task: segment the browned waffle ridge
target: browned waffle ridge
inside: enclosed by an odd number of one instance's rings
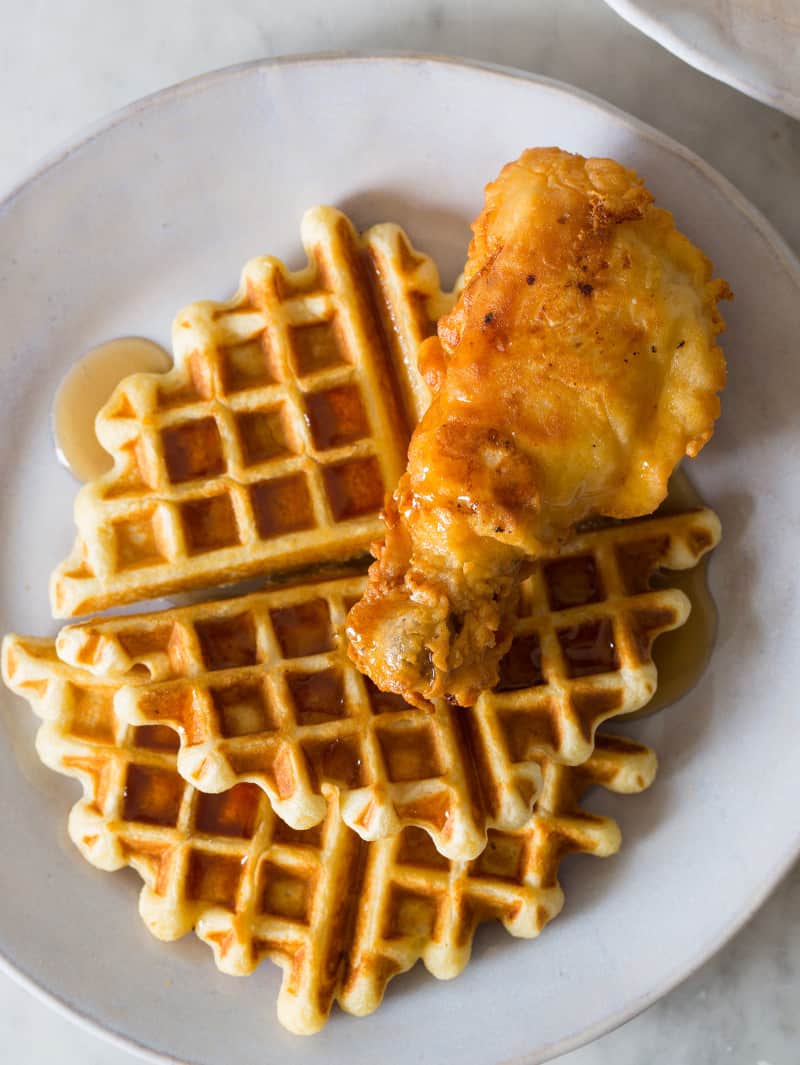
[[[595,783],[622,793],[641,791],[651,783],[657,766],[653,751],[629,741],[601,735],[593,756],[581,767],[564,767],[542,758],[543,787],[535,811],[517,831],[491,831],[485,852],[471,862],[450,862],[437,853],[426,835],[413,827],[378,842],[365,843],[342,823],[332,802],[321,824],[304,831],[291,830],[276,817],[262,790],[244,783],[218,795],[203,795],[176,773],[175,733],[159,726],[132,727],[119,720],[113,709],[115,684],[60,662],[51,641],[6,637],[2,656],[3,680],[44,719],[37,736],[37,751],[46,765],[81,782],[84,793],[69,815],[69,834],[88,861],[102,869],[135,868],[144,880],[138,908],[149,930],[160,939],[176,939],[192,929],[211,946],[219,969],[236,974],[248,973],[266,956],[285,971],[277,1005],[279,1020],[292,1031],[309,1034],[323,1027],[335,999],[351,1014],[367,1014],[379,1005],[389,980],[421,959],[435,977],[452,978],[468,963],[474,930],[481,921],[498,918],[512,935],[532,938],[560,911],[564,898],[556,876],[565,853],[612,854],[619,848],[620,836],[616,822],[581,809],[580,798]]]
[[[452,709],[443,700],[422,711],[378,691],[349,663],[342,634],[347,609],[363,590],[363,576],[298,586],[139,616],[108,618],[66,627],[57,640],[63,660],[97,675],[121,679],[115,705],[120,718],[134,725],[165,724],[180,734],[179,772],[200,790],[216,793],[246,781],[263,787],[280,818],[300,830],[322,821],[331,789],[338,790],[343,820],[367,840],[379,839],[412,824],[424,828],[442,854],[454,859],[473,859],[484,847],[488,828],[514,829],[526,822],[540,785],[540,758],[576,765],[590,757],[596,729],[604,720],[643,707],[657,687],[651,649],[656,636],[683,623],[690,607],[684,594],[673,588],[650,588],[655,570],[689,568],[718,541],[720,525],[711,510],[698,510],[616,525],[579,534],[558,555],[540,560],[524,588],[514,641],[502,665],[498,689],[483,693],[472,710]]]
[[[174,367],[168,374],[137,374],[123,380],[97,418],[97,436],[115,460],[111,471],[81,489],[74,505],[78,536],[72,554],[51,577],[51,605],[55,617],[69,617],[186,589],[222,585],[256,573],[280,572],[361,555],[384,532],[379,510],[404,468],[409,434],[428,401],[427,389],[415,366],[416,350],[454,298],[442,292],[434,262],[414,249],[397,225],[377,225],[360,236],[341,211],[317,206],[303,216],[302,236],[310,264],[296,273],[271,256],[254,259],[243,269],[240,290],[229,303],[195,302],[177,316],[173,329]]]

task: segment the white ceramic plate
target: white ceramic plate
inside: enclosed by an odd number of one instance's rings
[[[725,536],[711,567],[721,618],[718,647],[703,681],[679,706],[626,730],[654,744],[661,757],[661,774],[651,792],[636,798],[593,797],[594,808],[617,815],[625,833],[623,852],[613,860],[571,859],[562,868],[568,902],[564,914],[535,942],[514,941],[497,927],[481,930],[468,971],[451,983],[437,983],[419,968],[393,982],[383,1008],[363,1021],[336,1012],[323,1034],[303,1041],[284,1032],[274,1018],[279,971],[267,963],[245,981],[217,974],[208,949],[190,936],[173,945],[151,939],[136,915],[138,879],[131,871],[109,875],[87,867],[66,838],[65,819],[77,787],[39,767],[32,749],[34,722],[24,703],[0,692],[0,807],[3,812],[3,859],[0,869],[0,949],[11,967],[53,1001],[126,1043],[192,1062],[375,1064],[425,1060],[439,1065],[542,1061],[622,1022],[663,994],[715,951],[758,906],[797,854],[798,614],[797,534],[800,518],[796,340],[800,333],[800,269],[774,232],[728,183],[688,151],[607,105],[559,84],[508,72],[425,58],[316,58],[250,65],[204,77],[134,105],[49,162],[0,208],[2,360],[0,631],[53,632],[46,595],[47,573],[71,546],[73,481],[56,463],[47,424],[54,387],[73,358],[103,339],[136,332],[166,342],[172,316],[187,300],[229,295],[246,258],[265,251],[300,262],[298,223],[306,206],[325,201],[341,205],[362,225],[392,218],[439,261],[448,282],[458,272],[485,181],[525,146],[554,143],[588,154],[609,154],[637,168],[729,280],[738,296],[727,312],[730,380],[718,433],[693,469],[696,483],[722,516]]]
[[[767,104],[800,119],[800,8],[795,0],[605,0],[619,15],[680,58],[700,70]]]

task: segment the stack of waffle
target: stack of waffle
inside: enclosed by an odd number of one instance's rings
[[[558,864],[567,853],[613,854],[621,843],[618,825],[581,807],[582,795],[594,784],[625,794],[644,790],[655,776],[655,754],[637,743],[596,732],[603,721],[644,707],[657,688],[652,641],[685,621],[691,606],[682,591],[651,585],[656,572],[691,568],[719,539],[717,517],[705,509],[583,531],[556,555],[540,559],[524,586],[512,644],[501,666],[500,683],[466,711],[440,702],[423,711],[378,690],[351,665],[344,648],[344,617],[362,591],[369,543],[383,534],[379,508],[403,469],[409,434],[429,400],[414,354],[454,296],[441,292],[436,267],[393,225],[380,225],[359,236],[340,212],[318,207],[302,223],[309,265],[295,274],[270,257],[248,263],[238,295],[227,304],[195,303],[176,318],[174,370],[165,375],[136,375],[121,383],[97,420],[98,437],[115,459],[112,471],[82,489],[76,501],[77,543],[50,583],[53,614],[65,618],[261,574],[262,590],[134,615],[101,617],[65,626],[55,640],[8,636],[3,643],[3,678],[42,718],[36,746],[44,764],[81,782],[83,794],[70,813],[69,834],[90,863],[108,871],[130,864],[144,879],[139,912],[154,936],[172,940],[195,928],[224,972],[249,973],[265,955],[284,967],[278,1017],[293,1032],[317,1031],[334,1003],[359,1016],[377,1008],[389,979],[421,959],[435,977],[453,977],[466,965],[476,924],[496,918],[515,936],[534,937],[562,908]]]

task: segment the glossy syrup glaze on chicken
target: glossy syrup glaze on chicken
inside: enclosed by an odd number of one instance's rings
[[[386,540],[376,548],[367,591],[349,614],[347,631],[352,659],[383,690],[397,692],[418,705],[439,696],[464,706],[497,681],[497,667],[510,639],[507,626],[527,564],[547,544],[567,538],[575,524],[593,515],[627,518],[651,513],[665,497],[669,475],[684,455],[695,456],[711,436],[725,379],[724,358],[715,338],[724,326],[716,303],[730,294],[724,281],[713,279],[711,263],[675,226],[671,213],[659,208],[636,173],[609,159],[588,159],[556,149],[530,149],[487,186],[484,208],[474,224],[462,296],[420,351],[420,364],[434,397],[412,438],[407,469],[386,509]]]

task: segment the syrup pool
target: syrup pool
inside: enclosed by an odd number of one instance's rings
[[[653,658],[658,671],[658,687],[653,699],[641,710],[628,716],[634,718],[648,716],[676,702],[694,688],[705,670],[713,649],[717,628],[717,610],[708,585],[709,555],[705,555],[693,569],[682,571],[667,571],[654,578],[653,585],[678,588],[686,594],[691,604],[691,611],[686,623],[677,629],[660,636],[654,643]],[[659,509],[659,513],[674,513],[702,507],[704,503],[683,469],[679,468],[671,477],[668,497]]]
[[[58,459],[78,480],[85,482],[94,479],[111,469],[112,459],[98,441],[95,431],[95,418],[121,380],[134,372],[165,372],[172,366],[172,358],[159,344],[140,337],[122,337],[102,344],[90,350],[75,362],[62,381],[56,393],[52,410],[52,425]]]

